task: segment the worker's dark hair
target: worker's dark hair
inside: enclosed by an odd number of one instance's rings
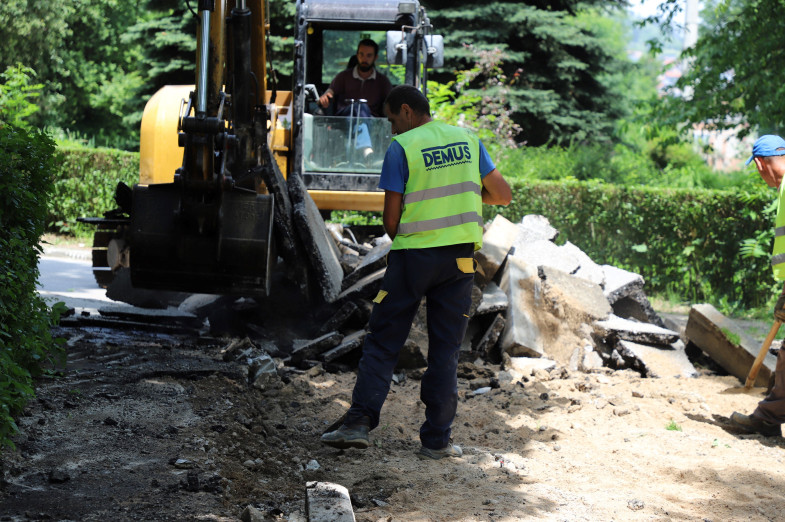
[[[359,53],[359,48],[362,46],[372,47],[374,50],[374,55],[378,55],[379,46],[376,42],[370,39],[363,39],[358,43],[357,50]]]
[[[392,114],[399,114],[403,103],[407,104],[417,114],[430,116],[430,105],[428,100],[423,93],[413,86],[409,85],[399,85],[392,88],[385,101],[385,106],[386,104]]]

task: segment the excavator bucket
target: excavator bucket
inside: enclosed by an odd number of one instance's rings
[[[133,191],[133,209],[131,213],[131,241],[134,246],[131,255],[131,281],[134,287],[221,294],[269,295],[271,265],[274,258],[272,234],[274,205],[273,197],[238,188],[216,193],[212,202],[202,194],[191,199],[174,183],[145,186],[137,185]]]

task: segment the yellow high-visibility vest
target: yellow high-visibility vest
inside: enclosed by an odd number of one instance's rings
[[[431,121],[393,138],[402,146],[406,154],[409,173],[403,196],[403,209],[397,233],[391,249],[426,248],[473,242],[476,251],[482,247],[482,184],[479,169],[479,140],[473,132],[436,121]]]
[[[785,189],[785,183],[781,183],[778,192],[777,212],[775,222],[775,235],[771,262],[775,279],[779,281],[785,281],[785,207],[785,202],[783,198],[783,192]]]

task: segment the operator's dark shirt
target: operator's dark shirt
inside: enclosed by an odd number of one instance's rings
[[[336,113],[348,105],[347,100],[352,99],[365,99],[372,114],[376,117],[383,117],[383,103],[393,86],[387,77],[374,68],[371,76],[364,80],[358,74],[357,65],[353,68],[344,70],[335,77],[329,87],[333,92],[333,98],[336,104],[335,108]]]

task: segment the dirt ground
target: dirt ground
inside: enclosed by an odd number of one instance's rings
[[[305,520],[305,483],[326,480],[349,488],[357,521],[667,520],[781,520],[785,507],[785,480],[783,440],[737,433],[727,423],[732,411],[750,412],[763,393],[740,393],[741,382],[732,377],[706,374],[694,379],[673,378],[646,379],[633,372],[571,373],[561,368],[479,394],[473,394],[499,366],[462,364],[459,385],[460,402],[453,437],[464,450],[463,458],[425,462],[415,456],[424,409],[419,401],[418,371],[410,371],[404,381],[393,386],[368,450],[339,451],[320,445],[319,434],[348,407],[355,374],[322,372],[318,367],[307,372],[279,366],[278,376],[262,390],[248,386],[247,368],[239,362],[224,362],[221,352],[230,340],[74,325],[57,330],[69,343],[67,368],[61,377],[40,380],[36,399],[23,413],[16,451],[5,450],[1,459],[0,520],[237,520],[249,504],[265,514],[265,520]]]

